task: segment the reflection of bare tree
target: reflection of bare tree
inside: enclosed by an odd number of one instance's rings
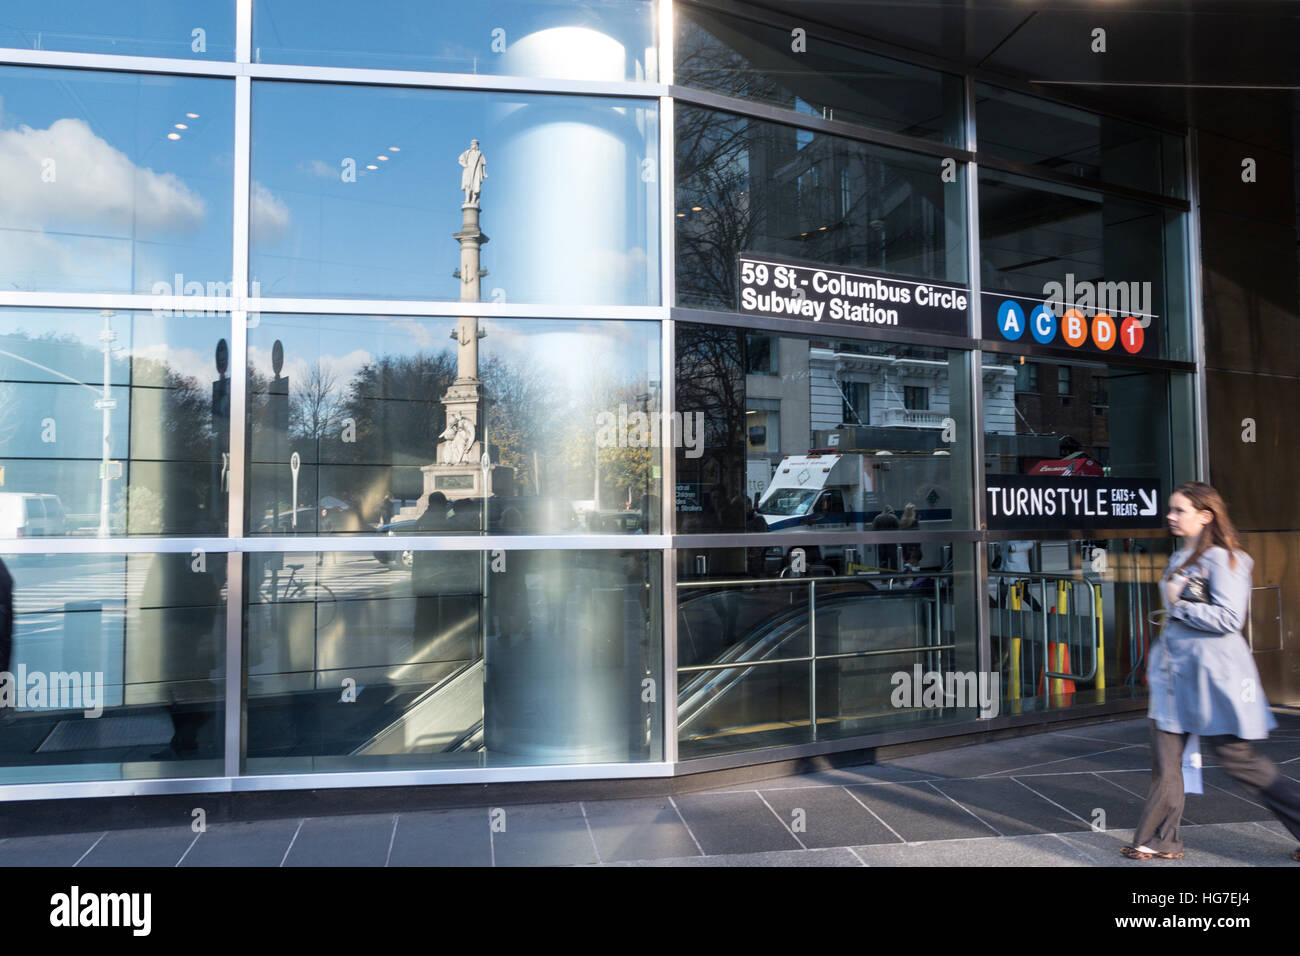
[[[757,218],[761,213],[764,194],[756,195],[750,186],[750,151],[752,126],[741,119],[685,106],[681,107],[677,124],[677,208],[685,215],[678,221],[678,292],[680,304],[732,310],[736,305],[737,254],[752,247]]]
[[[954,227],[945,214],[946,205],[960,196],[960,186],[946,186],[925,160],[790,126],[681,105],[677,115],[677,282],[679,304],[726,310],[737,309],[738,254],[752,252],[940,278],[948,276],[947,247]]]
[[[487,412],[487,437],[497,452],[496,463],[513,468],[519,494],[541,494],[542,468],[540,449],[546,449],[549,458],[558,418],[553,407],[556,399],[555,390],[535,369],[515,365],[494,356],[480,362],[480,374],[484,383]]]
[[[328,436],[336,437],[343,417],[343,399],[337,384],[337,377],[318,361],[313,362],[304,380],[299,383],[295,383],[289,409],[289,431],[295,438],[319,440]]]
[[[722,23],[706,12],[684,7],[677,12],[678,30],[675,42],[675,73],[678,83],[735,97],[792,106],[794,95],[775,80],[775,71],[757,69],[751,59],[737,49],[736,44],[749,39],[733,36],[728,44],[720,40],[710,31],[719,29]],[[749,32],[759,31],[782,35],[787,42],[790,34],[748,23]],[[762,50],[762,55],[772,56],[772,47]]]
[[[699,508],[707,508],[709,490],[721,486],[726,505],[744,490],[744,446],[745,378],[743,359],[743,330],[724,327],[680,324],[677,328],[677,409],[685,416],[703,412],[704,428],[703,456],[688,459],[683,448],[676,453],[679,481],[695,485],[692,493]],[[726,527],[705,527],[696,530],[743,530],[743,511],[728,507]]]

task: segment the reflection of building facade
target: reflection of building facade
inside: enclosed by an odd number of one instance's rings
[[[414,5],[405,29],[355,35],[343,0],[258,0],[246,29],[213,21],[204,52],[139,19],[98,32],[33,4],[0,40],[0,166],[35,178],[0,198],[0,496],[20,496],[0,540],[19,590],[15,664],[105,672],[113,734],[90,733],[67,708],[26,709],[0,724],[0,800],[88,793],[108,778],[119,793],[676,775],[1046,722],[1043,718],[1140,710],[1155,574],[1173,544],[1158,526],[991,530],[986,491],[1000,477],[1063,474],[1175,483],[1199,475],[1225,487],[1256,557],[1262,669],[1270,698],[1296,701],[1295,648],[1270,643],[1293,616],[1300,505],[1278,491],[1296,453],[1272,411],[1296,407],[1300,365],[1285,333],[1297,313],[1292,213],[1283,197],[1200,187],[1280,121],[1105,94],[1048,98],[1030,81],[1047,43],[1061,69],[1084,70],[1055,36],[1048,6],[977,67],[940,43],[968,28],[946,4],[900,11],[902,33],[847,4],[810,4],[807,51],[792,54],[789,17],[751,4],[640,0]],[[957,288],[970,298],[958,332],[743,312],[739,299],[741,255]],[[1001,296],[1034,296],[1065,278],[1151,283],[1153,320],[1138,351],[999,334],[994,318]],[[1000,676],[1002,713],[889,705],[890,674],[913,667]],[[1100,644],[1069,646],[1077,694],[1053,691],[1036,635],[1095,607]],[[1115,12],[1143,26],[1182,14]],[[1270,153],[1291,163],[1300,144],[1282,137]]]

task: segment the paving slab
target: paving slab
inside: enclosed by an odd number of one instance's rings
[[[899,842],[898,837],[893,833],[846,788],[795,789],[762,791],[762,796],[788,825],[802,844],[809,848],[821,848]]]
[[[389,849],[394,839],[396,819],[394,814],[356,815],[305,819],[282,865],[315,867],[350,866],[383,867],[388,863]]]
[[[637,860],[641,861],[701,855],[689,831],[667,797],[587,802],[583,804],[600,858],[604,862]]]
[[[893,831],[904,841],[909,842],[952,839],[998,835],[995,829],[928,784],[896,784],[887,786],[854,789],[854,795],[868,807]]]
[[[104,836],[103,830],[92,833],[60,834],[25,837],[10,837],[0,843],[0,867],[72,867]]]
[[[1108,782],[1105,774],[1078,773],[1080,774],[1026,775],[1012,778],[1045,799],[1059,806],[1091,827],[1097,822],[1106,827],[1134,827],[1139,819],[1145,800]]]
[[[678,795],[673,799],[692,835],[706,855],[801,849],[798,842],[787,827],[762,800],[757,792]]]
[[[614,866],[667,866],[736,867],[820,867],[824,866],[861,868],[863,864],[853,851],[846,848],[757,852],[741,854],[729,854],[629,862],[619,862],[608,864]]]
[[[179,866],[235,866],[276,867],[281,865],[302,822],[298,819],[211,824],[179,862]]]
[[[487,808],[475,808],[401,813],[399,815],[388,866],[491,866],[493,842],[490,833],[491,820]]]
[[[1024,867],[1080,867],[1094,865],[1089,859],[1054,835],[1036,834],[1014,837],[965,839],[886,846],[863,846],[853,848],[869,867],[923,867],[946,866],[975,867],[1003,866]]]
[[[113,831],[107,833],[78,865],[82,867],[175,867],[185,853],[200,835],[189,827],[174,827]]]
[[[489,827],[492,858],[495,866],[540,866],[571,865],[600,862],[592,836],[579,803],[505,806],[493,820],[500,822]]]
[[[1098,865],[1159,868],[1265,866],[1297,866],[1288,856],[1295,847],[1294,841],[1251,823],[1228,823],[1181,827],[1185,855],[1182,859],[1137,861],[1124,858],[1119,851],[1122,846],[1131,844],[1132,831],[1123,829],[1062,835],[1063,839],[1098,857]]]
[[[980,779],[933,782],[933,786],[987,823],[1004,836],[1015,836],[1087,829],[1088,825],[1024,787],[1015,780],[1001,777]]]

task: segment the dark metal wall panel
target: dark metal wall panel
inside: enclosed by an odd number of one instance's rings
[[[1300,705],[1300,595],[1300,532],[1245,534],[1243,544],[1255,560],[1252,601],[1253,642],[1256,649],[1254,660],[1259,670],[1264,692],[1271,704]]]
[[[1295,420],[1300,409],[1300,379],[1209,370],[1207,374],[1210,480],[1226,498],[1234,520],[1242,530],[1300,530],[1300,444],[1296,439]],[[1243,440],[1244,419],[1254,420],[1254,442]]]
[[[1300,375],[1300,320],[1297,316],[1296,232],[1294,223],[1285,226],[1202,208],[1200,216],[1207,367],[1286,375]]]

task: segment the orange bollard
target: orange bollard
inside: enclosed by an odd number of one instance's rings
[[[1070,665],[1067,644],[1052,641],[1049,645],[1049,658],[1051,662],[1051,669],[1058,673],[1069,673]],[[1075,693],[1076,689],[1075,681],[1068,679],[1052,678],[1052,696]],[[1040,669],[1040,673],[1037,688],[1037,694],[1041,696],[1044,692],[1044,669]]]

